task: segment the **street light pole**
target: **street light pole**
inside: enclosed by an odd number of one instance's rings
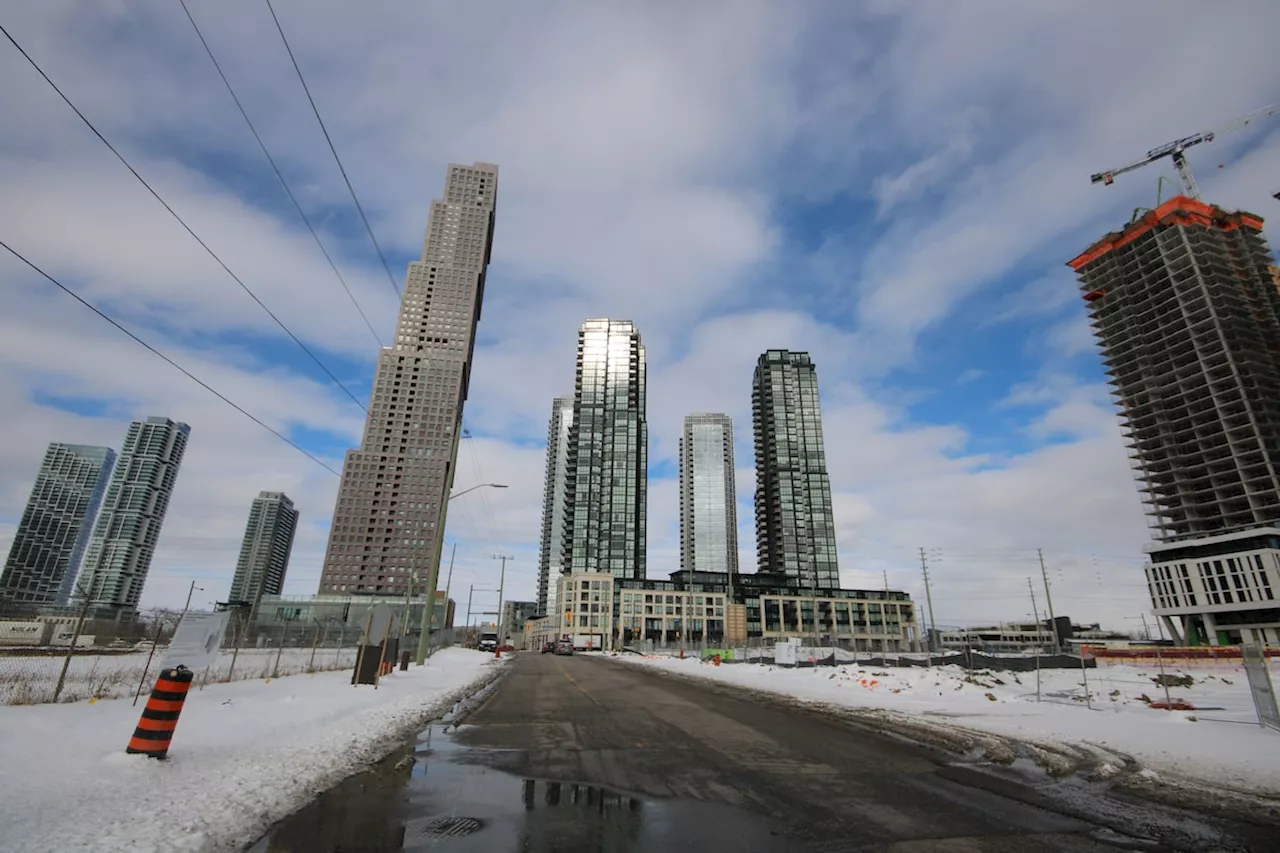
[[[450,598],[451,583],[455,558],[456,554],[457,542],[452,545],[448,572],[447,576],[444,605],[444,614],[442,620],[442,631],[447,627],[444,623],[448,621],[449,614],[448,609]],[[455,640],[454,635],[451,634],[449,641],[451,643]]]
[[[196,581],[192,579],[184,607],[174,627],[174,634],[176,635],[177,630],[188,611],[193,594],[196,589],[204,592],[204,588],[198,588],[195,585]]]
[[[424,607],[421,623],[419,640],[416,659],[416,665],[424,665],[429,647],[430,626],[433,607]],[[493,488],[506,489],[508,485],[497,483],[482,483],[453,494],[447,498],[441,512],[441,520],[445,519],[447,505],[454,499],[481,488]],[[429,577],[425,592],[427,599],[433,604],[439,560],[435,559],[433,564],[428,571]]]

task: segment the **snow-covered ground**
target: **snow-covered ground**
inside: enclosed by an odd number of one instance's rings
[[[210,686],[190,693],[165,762],[124,752],[144,703],[132,708],[130,699],[0,708],[0,852],[81,851],[148,853],[166,851],[238,850],[317,794],[392,750],[400,736],[446,709],[449,703],[505,666],[490,655],[453,647],[436,653],[426,665],[385,677],[378,688],[351,685],[349,670]]]
[[[1153,710],[1142,697],[1162,702],[1166,692],[1151,679],[1159,673],[1154,667],[1104,666],[1086,671],[1093,710],[1086,708],[1081,670],[1045,670],[1041,672],[1040,701],[1036,697],[1036,673],[968,673],[960,667],[916,668],[877,668],[854,665],[797,669],[746,663],[715,665],[691,658],[618,656],[618,661],[790,696],[798,699],[865,709],[899,711],[930,723],[962,727],[1033,742],[1095,745],[1133,757],[1148,769],[1171,777],[1273,796],[1280,791],[1280,733],[1259,727],[1244,672],[1231,666],[1184,669],[1166,668],[1167,674],[1192,676],[1191,687],[1170,687],[1171,698],[1189,700],[1198,710],[1187,712]]]

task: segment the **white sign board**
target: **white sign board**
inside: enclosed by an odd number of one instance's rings
[[[37,621],[0,621],[0,646],[32,645],[36,646],[41,645],[44,639],[45,623]]]
[[[55,646],[69,646],[75,636],[74,628],[57,627],[54,631],[49,640],[49,644]],[[94,645],[95,641],[95,636],[90,634],[81,634],[76,640],[77,647],[85,647]]]
[[[181,664],[192,670],[203,669],[217,660],[229,613],[228,611],[209,613],[186,613],[164,656],[161,667],[166,668]]]
[[[776,665],[793,666],[796,664],[797,651],[799,647],[798,641],[790,640],[787,640],[775,643],[774,648],[775,661]]]
[[[362,624],[365,632],[362,643],[366,645],[380,645],[390,632],[394,615],[390,606],[384,603],[380,603],[373,606]]]

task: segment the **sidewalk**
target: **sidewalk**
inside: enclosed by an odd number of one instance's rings
[[[240,850],[270,826],[337,782],[386,754],[404,734],[447,709],[460,694],[499,672],[503,665],[490,655],[452,647],[436,653],[426,665],[385,677],[378,688],[351,686],[349,671],[212,685],[189,694],[167,761],[124,753],[146,698],[133,708],[130,699],[0,708],[0,851],[31,853],[50,851],[146,852]]]

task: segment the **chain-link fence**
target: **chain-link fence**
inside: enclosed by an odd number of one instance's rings
[[[121,651],[97,646],[68,649],[0,649],[0,705],[34,704],[124,697],[151,690],[167,650],[162,644],[151,653],[151,644],[143,642]],[[291,624],[246,636],[222,649],[216,662],[196,675],[196,684],[278,677],[353,667],[360,633],[359,627]]]

